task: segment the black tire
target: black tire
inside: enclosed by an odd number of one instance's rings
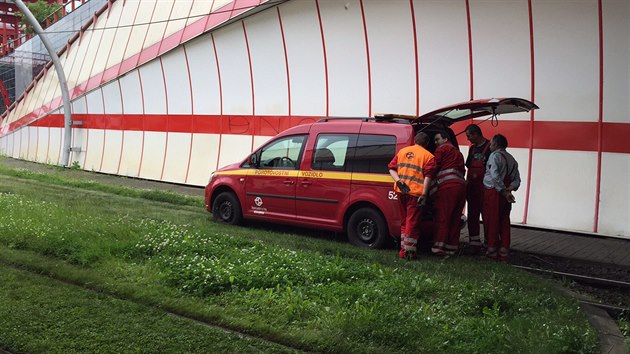
[[[222,192],[214,200],[212,209],[214,218],[224,223],[233,225],[237,225],[241,223],[243,219],[241,207],[240,203],[238,199],[234,193],[230,192]]]
[[[346,231],[350,242],[354,245],[367,248],[382,248],[388,239],[390,239],[388,229],[385,220],[379,211],[373,208],[365,207],[353,212],[348,221]]]

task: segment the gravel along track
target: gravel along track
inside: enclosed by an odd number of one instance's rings
[[[583,276],[583,279],[560,275],[555,276],[567,279],[572,290],[576,292],[590,297],[593,301],[612,306],[630,309],[630,289],[627,287],[630,282],[630,267],[626,267],[618,265],[598,263],[579,260],[517,252],[512,252],[510,260],[511,265],[534,268],[547,271],[575,274]],[[626,312],[620,315],[630,319],[630,313]],[[601,279],[613,280],[614,282],[597,281]]]

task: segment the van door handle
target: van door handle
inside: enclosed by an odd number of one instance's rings
[[[304,186],[312,185],[313,183],[312,181],[308,180],[304,180],[300,183]]]
[[[286,185],[293,185],[295,182],[292,180],[285,180],[283,183]]]

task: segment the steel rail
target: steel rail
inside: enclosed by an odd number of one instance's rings
[[[569,278],[578,281],[583,282],[594,285],[602,285],[627,289],[630,289],[630,283],[628,282],[614,280],[603,278],[594,277],[583,275],[578,274],[555,271],[543,269],[517,265],[513,265],[513,267],[525,270],[530,271],[549,274],[561,276]]]

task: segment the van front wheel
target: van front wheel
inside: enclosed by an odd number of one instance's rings
[[[242,212],[239,200],[234,193],[230,192],[222,192],[215,198],[212,209],[214,218],[224,223],[233,225],[237,225],[241,223],[242,219]]]
[[[365,207],[357,210],[350,216],[347,225],[347,233],[349,241],[356,246],[370,248],[382,248],[388,238],[388,231],[386,222],[380,212],[372,208]]]

